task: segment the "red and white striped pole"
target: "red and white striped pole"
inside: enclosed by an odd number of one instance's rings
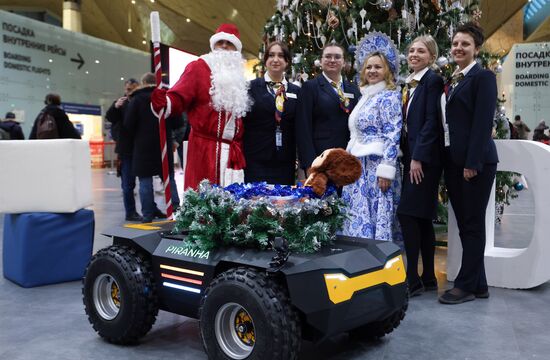
[[[172,219],[173,211],[173,205],[171,202],[171,192],[169,175],[168,150],[169,152],[166,136],[166,132],[165,109],[162,109],[159,114],[159,128],[160,144],[162,160],[162,166],[163,184],[165,196],[166,212],[168,219]],[[160,40],[160,27],[159,12],[153,11],[150,15],[151,33],[154,55],[154,61],[156,81],[158,88],[162,87],[162,70],[161,63]]]

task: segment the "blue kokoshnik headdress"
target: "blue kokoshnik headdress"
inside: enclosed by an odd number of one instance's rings
[[[364,62],[368,57],[371,54],[375,52],[379,52],[383,54],[388,61],[390,69],[396,79],[399,73],[399,52],[393,40],[384,33],[376,32],[370,32],[361,39],[356,50],[355,57],[355,68],[359,74],[361,70]]]

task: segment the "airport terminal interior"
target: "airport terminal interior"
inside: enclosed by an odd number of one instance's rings
[[[3,64],[0,68],[0,129],[20,128],[25,137],[0,139],[0,359],[102,359],[338,359],[517,360],[550,358],[550,247],[547,228],[550,221],[550,194],[547,189],[550,172],[550,82],[550,0],[256,0],[197,1],[179,0],[0,0]],[[173,210],[189,217],[190,201],[202,201],[187,194],[204,186],[195,184],[191,162],[202,169],[212,165],[206,156],[193,159],[193,140],[207,135],[194,135],[196,119],[193,102],[187,102],[186,135],[174,135],[173,158],[160,150],[164,135],[147,130],[142,133],[154,139],[155,148],[146,152],[159,154],[157,174],[134,178],[135,185],[123,194],[124,165],[137,169],[147,162],[129,164],[111,119],[117,101],[137,101],[148,87],[152,92],[143,108],[133,109],[136,119],[151,111],[155,131],[172,123],[162,114],[179,109],[172,91],[162,93],[161,120],[154,117],[157,74],[175,89],[205,56],[221,42],[242,53],[242,77],[249,81],[271,74],[268,43],[277,39],[291,48],[286,71],[286,104],[292,104],[293,86],[302,87],[296,106],[311,80],[322,76],[338,58],[321,56],[325,43],[336,39],[349,56],[360,57],[370,33],[380,39],[392,38],[397,54],[396,86],[409,98],[406,45],[424,30],[436,39],[440,49],[433,66],[444,77],[452,74],[460,56],[451,51],[453,31],[462,23],[473,19],[485,31],[485,41],[477,62],[496,75],[497,95],[492,134],[499,160],[482,227],[486,243],[483,255],[489,296],[476,296],[452,306],[440,301],[453,286],[461,265],[463,224],[458,224],[441,178],[437,193],[437,213],[430,222],[435,231],[435,289],[410,292],[412,284],[405,279],[406,253],[401,233],[393,242],[359,239],[364,248],[340,254],[365,253],[365,263],[339,259],[322,268],[322,256],[347,249],[341,241],[342,225],[333,234],[338,240],[304,255],[277,245],[272,236],[261,251],[239,248],[237,259],[263,276],[275,279],[307,257],[310,272],[321,266],[327,285],[320,293],[304,281],[302,305],[318,303],[316,297],[330,297],[330,315],[318,323],[311,320],[321,313],[320,307],[307,313],[295,297],[290,275],[277,285],[285,300],[272,300],[276,314],[291,308],[295,317],[278,317],[277,334],[294,332],[295,323],[301,321],[304,339],[272,338],[285,351],[261,353],[266,345],[261,320],[239,323],[239,318],[256,314],[233,299],[228,304],[240,312],[225,328],[219,310],[212,325],[171,310],[188,303],[165,298],[151,328],[126,345],[104,339],[123,314],[127,323],[135,322],[150,291],[184,297],[216,293],[207,287],[209,256],[225,250],[217,248],[173,255],[162,265],[176,238],[180,244],[188,240],[166,235],[175,223],[164,218]],[[321,329],[380,311],[405,308],[405,316],[383,336],[356,337],[349,328],[326,335]],[[85,277],[92,277],[90,260],[114,242],[138,249],[127,252],[121,262],[138,253],[155,252],[149,270],[159,265],[164,272],[146,277],[141,272],[144,257],[111,273],[115,262],[96,265],[97,279],[88,286]],[[232,162],[234,138],[223,138],[216,149],[216,185],[208,194],[218,194],[233,181],[218,168],[223,161]],[[63,136],[59,122],[55,130],[61,140],[40,136],[49,117],[42,114],[53,103],[65,116],[72,135]],[[299,207],[310,200],[288,201],[288,193],[257,192],[251,201],[270,201],[271,217],[282,213],[281,207]],[[312,169],[303,169],[299,138],[292,150],[292,184],[301,188]],[[281,113],[276,102],[280,93],[266,81],[261,86],[271,104],[275,100],[274,144],[279,152]],[[327,279],[332,274],[349,282],[350,297],[337,301]],[[353,82],[359,82],[355,60],[345,60],[340,70]],[[350,105],[342,99],[351,96],[342,83],[327,87],[338,103],[342,86],[341,109]],[[322,202],[314,192],[292,188],[292,196],[310,196],[312,203]],[[123,277],[133,288],[153,279],[140,293],[126,294]],[[217,109],[218,130],[235,120]],[[218,285],[231,270],[229,262],[217,266]],[[330,195],[344,208],[347,185]],[[173,169],[174,187],[162,180],[163,166]],[[176,259],[198,264],[200,272],[182,269]],[[272,258],[267,270],[259,266],[262,252]],[[142,306],[129,315],[127,308],[134,300]],[[247,157],[247,124],[244,120],[244,157]],[[391,277],[392,261],[404,261]],[[368,327],[383,324],[386,317],[379,317]],[[379,260],[374,272],[364,264]],[[406,100],[395,108],[408,112]],[[147,192],[145,181],[152,181],[152,195]],[[391,71],[391,56],[386,58],[386,72]],[[136,208],[128,212],[128,195]],[[150,13],[157,12],[160,22],[156,23]],[[155,55],[154,38],[161,38]],[[126,90],[135,83],[135,95]],[[183,202],[175,205],[173,193]],[[322,211],[335,204],[327,201]],[[158,207],[151,213],[150,201]]]

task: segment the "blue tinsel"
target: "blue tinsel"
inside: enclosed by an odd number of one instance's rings
[[[291,196],[297,199],[306,197],[311,198],[319,198],[313,191],[311,187],[303,187],[299,183],[297,187],[293,187],[286,185],[269,185],[265,182],[259,182],[257,183],[250,183],[242,184],[235,183],[224,188],[227,191],[233,194],[237,200],[242,198],[247,199],[260,196],[279,197],[289,197]],[[328,185],[325,193],[321,198],[323,198],[335,192],[337,188],[333,185]]]

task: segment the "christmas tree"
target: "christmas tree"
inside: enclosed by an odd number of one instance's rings
[[[440,72],[445,78],[449,78],[455,68],[451,62],[450,50],[452,37],[458,24],[470,21],[479,23],[482,15],[479,5],[479,0],[328,0],[277,0],[275,14],[269,19],[264,28],[264,43],[261,47],[259,57],[262,58],[265,47],[269,42],[276,40],[285,42],[289,47],[293,55],[290,72],[293,80],[304,82],[320,73],[320,63],[321,51],[324,45],[333,41],[338,43],[349,51],[343,75],[353,82],[356,73],[360,70],[355,62],[354,53],[363,36],[370,32],[375,31],[384,33],[392,39],[401,53],[401,81],[408,73],[406,63],[406,48],[416,36],[430,34],[438,44],[440,57],[435,61]],[[499,172],[497,176],[496,196],[497,204],[509,204],[509,199],[517,196],[513,187],[515,173]],[[498,56],[482,50],[478,56],[481,65],[498,73],[503,70]],[[440,194],[440,201],[446,203],[445,189],[442,184]],[[504,116],[500,105],[495,117]],[[496,138],[504,138],[504,133],[498,129]],[[441,221],[446,215],[446,211],[441,211]],[[440,210],[446,207],[441,205]]]
[[[478,0],[449,1],[443,0],[277,0],[276,12],[264,27],[264,44],[260,50],[260,59],[267,43],[276,40],[286,42],[294,55],[291,70],[293,79],[305,81],[319,73],[319,60],[322,47],[327,43],[334,41],[348,49],[348,61],[344,71],[348,79],[352,79],[358,70],[353,57],[357,45],[365,34],[371,31],[382,32],[390,36],[401,52],[401,61],[406,64],[405,51],[407,46],[416,36],[430,34],[435,38],[439,46],[441,56],[437,59],[436,63],[444,74],[450,74],[454,69],[449,64],[449,53],[452,36],[457,25],[466,21],[479,21],[481,17]],[[496,69],[500,64],[496,57],[483,53],[481,57],[484,65]],[[406,73],[406,66],[402,66],[402,73]]]

